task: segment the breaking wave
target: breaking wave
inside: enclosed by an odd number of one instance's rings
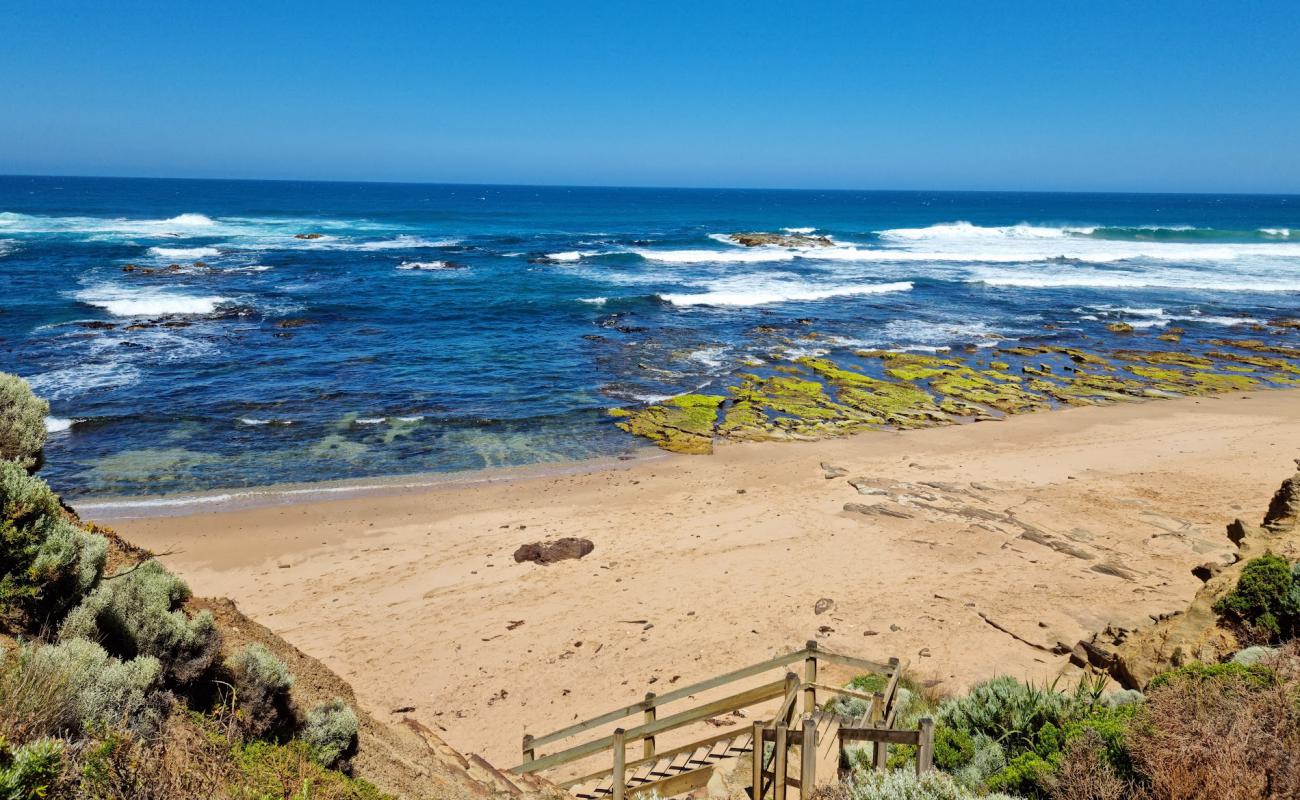
[[[893,293],[911,291],[913,283],[907,281],[882,284],[857,284],[823,287],[807,283],[734,281],[720,281],[712,286],[712,291],[701,293],[659,294],[661,299],[676,306],[717,306],[748,307],[795,301],[814,301],[837,297]]]

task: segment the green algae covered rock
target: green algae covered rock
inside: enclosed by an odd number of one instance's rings
[[[623,430],[649,439],[664,449],[686,454],[706,454],[712,452],[714,430],[718,409],[725,397],[711,395],[687,394],[647,407],[634,410],[614,409],[608,413],[620,419],[616,424]]]

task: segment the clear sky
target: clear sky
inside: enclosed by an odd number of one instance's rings
[[[1300,192],[1300,1],[1178,2],[923,2],[626,1],[290,2],[177,2],[2,0],[0,4],[0,173],[683,186]]]

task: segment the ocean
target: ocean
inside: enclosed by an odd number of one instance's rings
[[[1188,344],[1254,336],[1266,320],[1300,316],[1300,196],[706,190],[26,177],[0,177],[0,370],[22,374],[52,405],[44,477],[68,497],[156,494],[573,461],[634,453],[646,444],[614,427],[607,412],[695,391],[721,391],[736,374],[773,360],[774,333],[784,358],[869,348],[930,351],[1036,342],[1092,347],[1121,346],[1106,325],[1123,320],[1139,332],[1182,327]],[[829,246],[740,246],[726,236],[748,230],[829,238]]]

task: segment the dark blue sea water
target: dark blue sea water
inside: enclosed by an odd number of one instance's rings
[[[685,190],[0,177],[0,369],[26,376],[53,406],[45,476],[70,496],[155,493],[523,464],[628,452],[641,445],[611,426],[604,410],[720,385],[745,364],[867,346],[927,350],[1028,340],[1106,346],[1108,322],[1124,319],[1141,330],[1176,325],[1195,340],[1250,335],[1253,322],[1300,314],[1300,197]],[[745,248],[724,240],[726,233],[785,229],[832,237],[833,247]]]

